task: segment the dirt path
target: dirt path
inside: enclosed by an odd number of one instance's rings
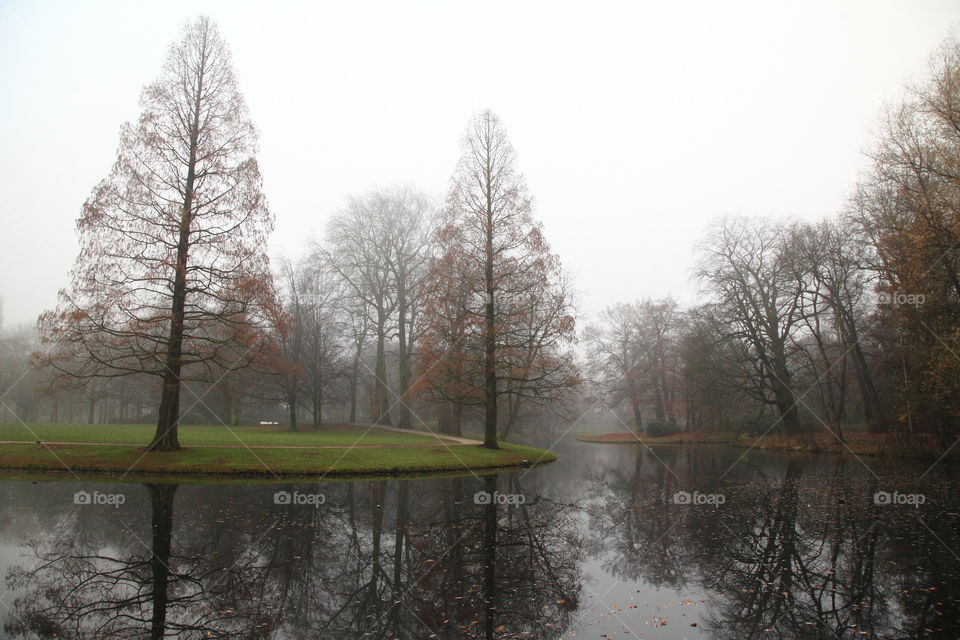
[[[443,434],[439,434],[427,431],[426,432],[389,426],[377,425],[372,428],[406,434],[424,436],[428,437],[432,436],[440,440],[449,440],[455,443],[460,444],[481,445],[483,441],[467,438]],[[360,427],[366,427],[363,425],[357,425]]]

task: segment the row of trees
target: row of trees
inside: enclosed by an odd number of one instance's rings
[[[55,385],[92,386],[91,380],[152,377],[160,388],[157,429],[150,450],[177,450],[183,384],[191,385],[192,404],[207,407],[218,398],[227,417],[235,422],[249,398],[283,402],[294,430],[305,407],[319,425],[324,404],[348,398],[350,421],[360,419],[361,380],[368,374],[373,379],[369,416],[374,423],[413,426],[413,403],[425,397],[440,405],[444,430],[458,433],[464,410],[482,412],[485,446],[493,448],[526,408],[555,402],[579,380],[569,348],[575,337],[571,293],[558,259],[546,243],[505,129],[494,114],[484,110],[468,125],[447,198],[440,206],[413,188],[380,189],[351,197],[303,259],[283,262],[275,275],[263,250],[273,225],[257,163],[257,133],[238,88],[228,49],[211,21],[204,17],[189,26],[171,50],[158,80],[143,90],[141,119],[123,128],[115,166],[86,202],[77,224],[82,249],[56,309],[43,314],[38,325],[44,345],[34,362],[57,373]]]
[[[410,428],[425,410],[413,411],[413,405],[428,400],[427,415],[436,415],[441,431],[459,435],[464,412],[482,413],[485,444],[491,448],[514,427],[525,410],[564,400],[564,393],[580,381],[570,346],[575,340],[572,293],[557,256],[551,252],[539,224],[532,218],[532,205],[503,125],[487,110],[471,121],[462,141],[463,152],[444,205],[438,208],[429,197],[409,187],[376,190],[354,197],[331,219],[324,239],[301,262],[284,264],[282,281],[291,327],[279,337],[288,371],[284,384],[291,425],[295,425],[299,394],[306,388],[315,408],[326,394],[323,380],[347,379],[351,422],[357,419],[358,382],[364,370],[374,377],[370,414],[372,422]],[[363,351],[372,344],[372,367]]]
[[[669,299],[611,306],[587,332],[593,377],[610,403],[631,406],[637,429],[642,426],[641,408],[652,407],[656,420],[703,428],[743,422],[796,434],[808,425],[823,425],[842,440],[844,424],[864,424],[871,430],[935,435],[943,445],[953,441],[960,411],[960,255],[960,47],[952,39],[932,59],[930,81],[911,89],[908,100],[887,112],[883,131],[870,155],[872,167],[857,186],[847,208],[836,217],[815,223],[786,220],[730,218],[719,221],[708,231],[700,247],[696,273],[705,294],[703,303],[682,311]]]
[[[482,418],[485,446],[492,447],[534,409],[566,407],[581,378],[571,349],[576,339],[572,287],[533,213],[532,202],[504,127],[494,113],[483,111],[468,124],[447,195],[439,202],[410,187],[379,189],[352,196],[302,258],[271,267],[262,249],[274,221],[261,190],[255,131],[238,90],[226,47],[210,20],[201,17],[172,49],[159,80],[144,90],[142,118],[123,129],[117,163],[87,201],[78,224],[82,249],[58,308],[39,319],[43,346],[34,362],[58,373],[47,390],[96,393],[95,380],[153,378],[161,387],[153,449],[177,449],[181,385],[191,385],[191,402],[236,423],[251,405],[283,405],[291,428],[297,429],[303,409],[320,425],[326,407],[342,405],[347,419],[414,427],[415,420],[436,418],[441,431],[459,434],[464,417]],[[683,310],[670,298],[611,306],[585,333],[587,367],[598,393],[611,404],[627,406],[638,429],[647,415],[662,424],[713,428],[732,422],[799,433],[808,424],[822,424],[842,440],[844,426],[856,422],[876,431],[934,432],[945,442],[953,432],[960,404],[960,329],[959,218],[960,45],[952,40],[933,59],[930,81],[886,115],[883,133],[871,153],[872,164],[842,215],[818,223],[737,218],[721,220],[706,233],[695,272],[706,295],[702,304]]]

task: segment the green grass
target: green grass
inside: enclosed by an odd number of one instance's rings
[[[267,425],[227,427],[220,425],[181,425],[179,429],[179,439],[182,446],[201,445],[257,446],[262,445],[288,445],[311,446],[363,444],[367,445],[422,444],[436,443],[437,439],[430,434],[418,435],[400,433],[355,426],[337,425],[303,428],[297,432],[290,432],[285,426]],[[94,442],[98,443],[147,444],[151,441],[156,425],[29,424],[26,428],[23,424],[0,423],[0,441]]]
[[[56,470],[71,471],[78,475],[89,472],[117,474],[208,474],[278,476],[292,476],[431,472],[436,471],[461,471],[522,465],[523,460],[546,462],[556,460],[554,454],[530,447],[501,443],[502,450],[490,450],[474,445],[362,449],[243,449],[185,448],[180,451],[145,453],[142,448],[111,445],[94,445],[86,446],[26,444],[0,445],[0,468],[31,470]]]
[[[380,445],[380,448],[247,449],[223,426],[180,426],[180,439],[183,449],[175,452],[144,452],[154,427],[146,425],[72,425],[50,424],[20,425],[0,424],[0,440],[26,440],[22,443],[0,445],[0,469],[36,472],[53,471],[71,472],[79,476],[91,473],[134,476],[153,475],[213,474],[219,476],[254,476],[265,477],[365,475],[438,472],[461,473],[556,460],[555,454],[535,448],[503,443],[501,450],[490,450],[475,445],[443,444],[430,435],[406,434],[373,429],[365,434],[366,427],[339,425],[294,433],[286,432],[276,426],[256,426],[231,428],[246,445],[351,445],[358,442],[363,445]],[[34,443],[38,439],[50,442],[99,442],[94,445],[47,445]],[[238,445],[231,448],[200,448],[199,444]],[[129,446],[141,442],[145,446]]]

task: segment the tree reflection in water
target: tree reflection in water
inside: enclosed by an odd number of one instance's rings
[[[838,458],[784,457],[774,466],[763,461],[735,464],[739,452],[720,454],[712,447],[645,451],[638,447],[633,465],[595,471],[589,491],[591,520],[589,529],[605,547],[605,568],[617,578],[704,594],[706,609],[700,624],[711,637],[720,639],[781,638],[959,638],[960,630],[960,566],[956,482],[947,475],[918,484],[915,469],[884,476],[884,484],[927,494],[923,508],[875,505],[872,497],[879,488],[878,479],[857,462]],[[725,502],[720,507],[673,504],[672,496],[677,490],[724,494]]]
[[[0,541],[17,543],[22,555],[6,576],[10,607],[3,629],[14,638],[268,638],[289,639],[550,638],[592,637],[612,629],[583,621],[582,593],[602,592],[621,581],[639,593],[695,594],[681,636],[725,639],[890,638],[957,639],[960,616],[958,493],[950,473],[932,474],[919,484],[916,469],[886,464],[881,481],[854,460],[754,454],[736,463],[740,450],[704,448],[620,449],[593,457],[575,456],[529,474],[285,485],[103,485],[98,488],[127,494],[124,507],[72,505],[73,484],[0,482]],[[921,508],[875,505],[871,496],[881,488],[923,492],[927,501]],[[680,490],[725,496],[721,507],[674,504],[672,496]],[[275,491],[324,494],[321,505],[274,504]],[[525,505],[474,502],[478,490],[524,495]],[[644,628],[643,638],[677,638],[675,627]],[[637,631],[655,609],[640,604],[634,612]],[[668,625],[680,624],[680,617],[668,615]]]
[[[212,637],[217,638],[419,638],[423,637],[492,638],[510,637],[555,638],[564,630],[578,599],[580,554],[573,507],[527,493],[524,505],[474,504],[476,490],[523,491],[515,477],[491,475],[482,480],[456,478],[430,481],[395,479],[369,483],[243,487],[179,487],[147,483],[143,505],[132,499],[136,486],[111,486],[130,495],[129,509],[103,509],[86,505],[45,512],[26,544],[30,559],[8,575],[8,586],[18,593],[4,628],[13,637],[112,638]],[[309,493],[322,491],[327,499],[318,507],[273,503],[276,489]],[[430,491],[411,490],[411,483],[430,487]]]

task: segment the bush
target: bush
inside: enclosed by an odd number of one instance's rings
[[[655,437],[674,435],[682,430],[677,424],[668,422],[656,422],[649,422],[646,426],[646,432],[648,436]]]

